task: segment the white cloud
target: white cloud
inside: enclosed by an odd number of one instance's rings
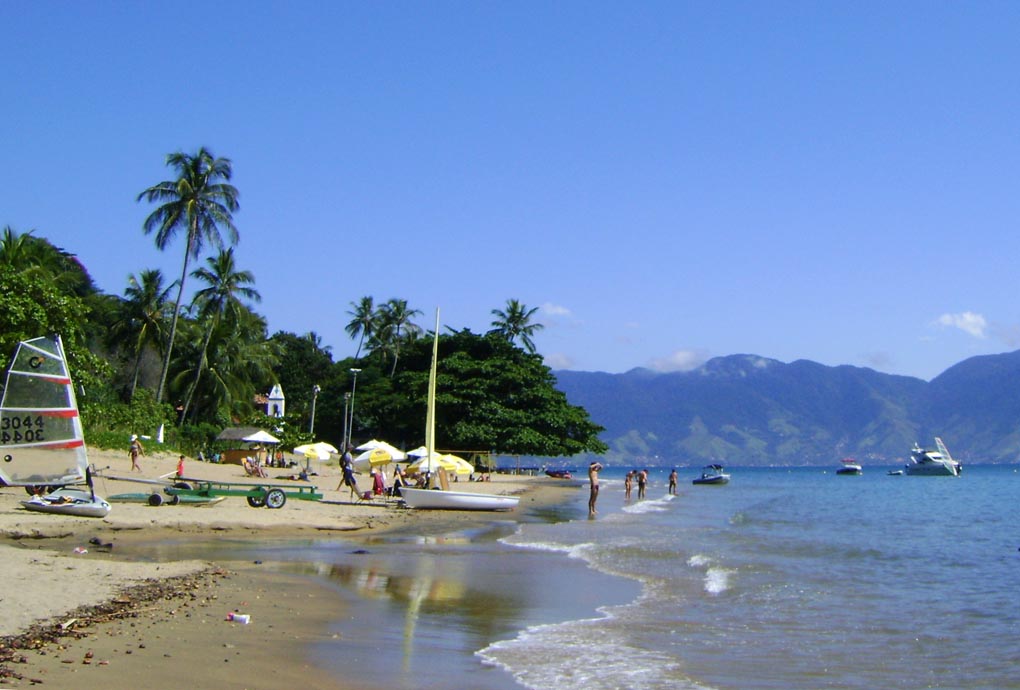
[[[545,365],[554,370],[558,370],[569,369],[573,367],[574,363],[572,358],[562,353],[554,353],[552,354],[543,355],[544,363]]]
[[[967,311],[955,314],[943,314],[935,322],[938,326],[957,328],[977,338],[985,338],[988,325],[987,321],[982,315]]]
[[[687,350],[679,350],[665,357],[653,359],[649,364],[649,368],[661,372],[688,371],[696,368],[705,362],[708,358],[707,354],[701,351]]]
[[[546,314],[553,316],[567,317],[572,315],[570,310],[564,306],[553,304],[548,302],[541,305],[541,311]]]

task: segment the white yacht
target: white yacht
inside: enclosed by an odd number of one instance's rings
[[[953,459],[948,450],[940,438],[935,437],[936,450],[922,449],[916,442],[911,452],[911,462],[905,466],[905,474],[913,476],[959,476],[962,470],[961,464]]]

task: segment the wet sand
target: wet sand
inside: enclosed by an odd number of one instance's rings
[[[304,577],[262,568],[253,563],[218,563],[206,561],[131,562],[132,545],[171,540],[327,538],[340,535],[348,539],[394,532],[428,535],[519,516],[526,507],[565,501],[568,485],[546,478],[493,475],[493,482],[457,482],[457,490],[522,494],[521,508],[511,513],[487,513],[407,510],[385,501],[353,502],[347,489],[337,492],[338,468],[314,463],[312,481],[326,497],[321,501],[290,500],[279,510],[249,508],[244,499],[231,497],[214,506],[159,506],[116,503],[109,517],[101,520],[29,513],[18,506],[26,497],[23,489],[0,488],[0,557],[5,581],[20,583],[0,593],[4,615],[0,620],[0,688],[73,682],[83,687],[125,688],[187,685],[247,688],[290,688],[299,682],[312,687],[337,687],[337,679],[309,663],[307,648],[329,635],[327,624],[338,616],[336,593]],[[96,492],[103,496],[149,489],[142,485],[110,479],[109,475],[130,476],[127,456],[92,451],[89,458],[109,476],[97,479]],[[187,462],[185,474],[218,481],[251,481],[239,466]],[[141,477],[154,478],[174,471],[177,456],[143,456]],[[372,688],[371,678],[344,678],[342,688]],[[279,483],[300,484],[283,478],[296,470],[269,469],[271,479]],[[252,616],[248,626],[225,620],[232,610]]]

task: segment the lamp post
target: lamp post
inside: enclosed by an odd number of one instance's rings
[[[341,449],[341,453],[345,452],[348,435],[348,411],[351,398],[351,392],[344,392],[344,400],[345,406],[343,418],[343,426],[342,445],[345,447]]]
[[[361,369],[355,368],[348,369],[353,376],[350,404],[350,413],[349,422],[347,430],[346,446],[351,446],[350,441],[353,431],[353,426],[354,406],[357,376],[361,371]]]
[[[312,390],[313,395],[312,400],[310,420],[309,431],[310,435],[314,435],[315,412],[317,396],[321,389],[319,385],[313,385]]]

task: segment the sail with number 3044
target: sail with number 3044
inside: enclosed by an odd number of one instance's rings
[[[66,357],[60,337],[55,335],[20,342],[8,368],[3,395],[0,401],[0,479],[6,485],[36,487],[41,491],[48,488],[52,492],[22,503],[30,510],[86,516],[103,516],[109,512],[109,505],[92,492],[82,427]],[[90,485],[87,489],[61,488],[86,483]]]

